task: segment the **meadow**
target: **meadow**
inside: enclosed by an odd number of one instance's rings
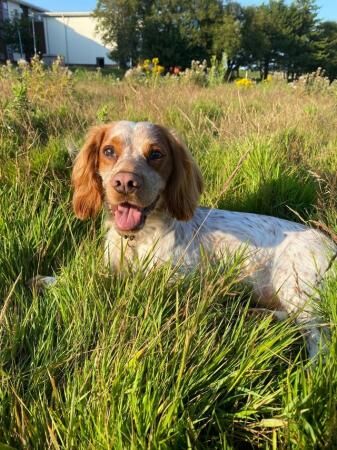
[[[56,449],[296,449],[337,448],[337,272],[336,263],[320,292],[319,310],[325,324],[330,330],[329,352],[314,365],[308,361],[300,330],[290,319],[278,324],[271,317],[250,315],[250,293],[240,282],[238,257],[216,267],[203,267],[188,276],[173,279],[169,265],[152,271],[145,277],[141,271],[131,276],[111,274],[103,263],[104,213],[94,221],[80,222],[72,214],[70,176],[73,159],[91,125],[120,119],[153,121],[175,129],[185,141],[201,167],[206,186],[201,205],[273,215],[337,231],[337,92],[318,79],[311,83],[291,85],[277,79],[250,86],[214,83],[208,86],[171,79],[152,78],[141,83],[116,80],[113,76],[79,71],[72,74],[56,63],[48,73],[37,61],[31,68],[0,67],[0,445],[1,449],[51,448]],[[26,282],[36,274],[57,275],[58,284],[42,292],[31,291]]]

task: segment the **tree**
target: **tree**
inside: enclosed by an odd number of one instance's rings
[[[224,51],[228,58],[228,75],[242,66],[246,66],[259,69],[263,80],[271,69],[285,71],[289,79],[293,79],[305,72],[315,70],[319,65],[326,67],[330,78],[336,76],[335,64],[336,58],[335,46],[336,42],[335,27],[333,23],[320,24],[317,18],[317,8],[315,0],[293,0],[290,4],[285,0],[272,0],[259,6],[242,7],[239,2],[228,0],[224,2],[220,0],[98,0],[95,14],[98,19],[98,27],[106,44],[114,45],[111,55],[113,59],[117,60],[122,68],[126,68],[130,60],[134,63],[141,59],[158,57],[162,65],[169,66],[178,65],[184,67],[189,66],[192,59],[209,60],[214,53],[220,60]]]
[[[221,18],[222,12],[222,5],[220,0],[196,0],[192,1],[184,0],[161,0],[155,2],[151,9],[151,13],[144,19],[143,40],[143,46],[142,53],[147,57],[154,55],[158,56],[163,64],[168,65],[178,65],[185,66],[189,65],[192,59],[210,59],[212,52],[215,23]]]
[[[284,0],[270,0],[268,4],[264,4],[258,7],[248,7],[244,9],[244,17],[242,25],[242,64],[254,65],[260,68],[261,78],[267,78],[270,67],[285,70],[289,78],[293,79],[302,73],[314,69],[317,65],[317,53],[320,47],[317,29],[317,8],[314,0],[295,0],[288,6]]]
[[[218,58],[224,51],[228,57],[228,62],[229,72],[236,70],[241,65],[258,67],[261,73],[261,78],[266,78],[268,75],[270,64],[275,63],[279,54],[276,44],[280,39],[279,23],[281,14],[285,7],[283,0],[277,1],[270,1],[269,6],[264,4],[258,7],[253,6],[244,8],[237,2],[228,1],[224,8],[224,12],[222,23],[217,27],[214,39],[214,50]]]
[[[190,19],[188,2],[172,0],[171,1],[163,0],[156,0],[152,5],[144,16],[144,24],[142,28],[142,47],[138,55],[142,58],[151,58],[154,56],[159,58],[161,64],[168,66],[174,65],[181,66],[185,66],[190,62],[195,46],[189,35]]]
[[[287,9],[286,21],[287,25],[286,27],[284,55],[284,64],[288,74],[288,78],[293,79],[303,73],[317,69],[317,60],[316,55],[319,50],[319,41],[317,11],[315,0],[295,0]]]
[[[319,40],[321,44],[320,48],[320,52],[318,53],[317,58],[319,65],[325,70],[327,75],[331,81],[337,78],[337,22],[327,21],[319,24],[318,29],[319,36]]]
[[[196,55],[200,60],[205,59],[209,60],[213,53],[215,34],[216,30],[222,21],[223,11],[223,6],[221,0],[196,0],[188,2],[190,6],[189,15],[189,19],[190,25],[187,31],[190,37],[194,50],[199,55]]]
[[[137,60],[139,53],[139,49],[141,42],[141,32],[142,22],[140,1],[136,0],[98,0],[94,14],[98,21],[98,30],[101,34],[103,40],[105,44],[112,45],[111,57],[119,62],[120,66],[125,69],[130,61]]]
[[[234,71],[238,69],[240,62],[240,52],[242,44],[242,37],[241,33],[240,24],[233,16],[225,14],[223,18],[222,24],[217,28],[215,36],[213,46],[213,51],[217,58],[217,59],[221,59],[223,53],[226,53],[227,57],[227,68],[226,79],[229,79]]]
[[[283,0],[270,0],[268,4],[264,4],[258,7],[249,7],[244,9],[244,16],[242,30],[243,40],[243,52],[242,63],[258,66],[262,79],[267,78],[270,68],[279,69],[283,66],[284,62],[285,53],[288,41],[286,36],[288,32],[287,23],[287,17],[288,7]]]
[[[243,11],[240,5],[235,2],[230,2],[225,5],[222,19],[220,23],[216,24],[213,41],[213,53],[218,57],[216,58],[221,59],[223,53],[226,53],[228,60],[227,58],[228,71],[227,69],[226,79],[230,78],[233,72],[239,69],[242,46],[242,27]]]
[[[111,53],[112,57],[118,61],[123,68],[131,58],[134,62],[139,58],[150,58],[154,56],[158,57],[162,64],[188,66],[192,59],[210,58],[213,46],[214,29],[215,23],[222,17],[222,4],[220,0],[99,0],[94,14],[98,19],[98,28],[106,44],[115,44],[115,47]]]
[[[271,29],[268,27],[272,26],[269,19],[269,8],[264,5],[257,7],[246,7],[244,15],[244,21],[242,29],[242,35],[243,57],[241,62],[250,66],[255,65],[260,69],[261,74],[261,78],[266,78],[268,74],[269,66],[271,59],[271,53],[273,49],[270,37]]]

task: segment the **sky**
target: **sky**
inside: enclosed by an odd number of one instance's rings
[[[96,4],[96,0],[27,0],[31,3],[51,11],[90,11],[94,9]],[[322,20],[337,20],[337,0],[317,0],[317,5],[320,7],[319,16]],[[263,1],[263,0],[239,0],[239,3],[244,6],[255,4],[255,5],[263,3]],[[266,4],[268,0],[264,0]]]

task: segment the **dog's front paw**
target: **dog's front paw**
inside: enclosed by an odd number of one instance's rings
[[[41,292],[45,289],[55,284],[57,280],[56,277],[49,276],[37,275],[29,280],[27,283],[31,290],[39,292]]]

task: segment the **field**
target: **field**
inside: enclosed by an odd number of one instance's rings
[[[151,80],[144,84],[118,82],[111,76],[83,72],[70,76],[61,66],[48,73],[36,63],[32,71],[24,67],[19,74],[9,67],[0,70],[0,234],[0,448],[111,449],[286,449],[337,448],[337,345],[336,266],[321,291],[320,313],[331,332],[331,344],[325,358],[313,365],[307,360],[303,339],[296,325],[289,320],[281,323],[273,322],[269,316],[256,317],[249,314],[250,294],[242,285],[238,275],[239,259],[218,267],[210,267],[170,282],[171,270],[167,265],[145,276],[140,271],[131,277],[109,273],[103,263],[104,214],[94,221],[80,222],[72,214],[70,178],[72,160],[90,124],[120,119],[153,121],[175,129],[184,139],[201,167],[206,187],[200,204],[235,210],[265,213],[315,225],[315,220],[337,233],[337,94],[318,85],[293,87],[275,80],[245,88],[227,84],[204,87],[175,80]],[[30,291],[26,283],[35,274],[56,275],[59,283],[42,293]]]

